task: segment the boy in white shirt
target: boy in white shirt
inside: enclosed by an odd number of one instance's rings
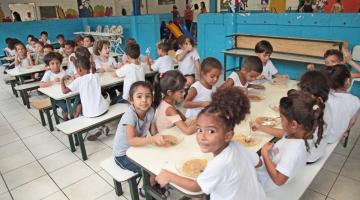
[[[85,37],[84,35],[83,42],[83,46],[87,48],[88,48],[89,52],[92,54],[94,54],[93,49],[93,45],[95,41],[94,37],[90,35],[86,35]]]
[[[270,57],[273,51],[273,47],[272,47],[271,43],[265,40],[261,40],[263,41],[258,42],[255,47],[255,52],[262,62],[263,66],[263,69],[262,74],[256,79],[262,79],[271,80],[274,78],[285,78],[289,76],[285,75],[282,75],[278,73],[278,71],[270,59]]]
[[[75,67],[72,57],[75,57],[75,55],[74,51],[75,45],[74,41],[68,40],[64,42],[64,57],[62,65],[65,66],[67,66],[66,73],[71,76],[72,76],[76,73],[75,68]]]
[[[39,41],[41,41],[44,45],[47,44],[51,44],[50,40],[48,38],[48,33],[46,31],[42,31],[40,35],[40,37]]]
[[[159,56],[160,57],[156,60],[155,61],[149,58],[146,59],[147,63],[149,67],[150,71],[157,71],[161,74],[174,69],[173,64],[173,60],[168,54],[168,52],[170,48],[169,44],[163,41],[162,41],[157,44],[157,53]]]
[[[123,90],[122,96],[118,96],[116,99],[117,104],[118,103],[127,103],[127,102],[129,95],[129,90],[132,84],[137,81],[145,81],[145,71],[144,66],[141,65],[138,59],[140,55],[140,46],[135,43],[131,43],[126,46],[125,52],[128,57],[128,59],[127,64],[124,65],[120,67],[120,68],[113,72],[113,76],[118,77],[124,77],[124,81]]]

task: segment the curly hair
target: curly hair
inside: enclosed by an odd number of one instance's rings
[[[215,116],[220,120],[224,126],[224,130],[227,132],[233,130],[236,124],[238,124],[245,119],[246,115],[250,113],[250,103],[248,98],[239,87],[235,87],[231,88],[225,88],[217,90],[216,92],[212,94],[212,99],[209,105],[202,110],[198,115],[198,117],[204,114],[207,114]]]
[[[351,73],[347,66],[342,64],[338,64],[334,66],[327,66],[322,69],[321,72],[325,74],[326,77],[327,75],[329,85],[331,89],[338,89],[344,87],[346,79],[352,78],[351,77]]]

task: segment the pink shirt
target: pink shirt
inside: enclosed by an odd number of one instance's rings
[[[175,124],[175,122],[182,120],[180,116],[181,115],[167,116],[166,113],[166,109],[170,107],[172,107],[172,105],[168,104],[166,101],[162,100],[155,113],[154,120],[155,124],[157,128],[158,132],[160,132],[164,129],[170,128],[174,126]]]

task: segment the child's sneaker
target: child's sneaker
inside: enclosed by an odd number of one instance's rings
[[[96,141],[99,136],[102,135],[103,131],[102,127],[101,129],[100,127],[97,132],[94,134],[87,137],[87,140],[90,141]]]

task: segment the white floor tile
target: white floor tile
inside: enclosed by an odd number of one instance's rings
[[[14,155],[0,160],[0,169],[1,173],[5,173],[10,170],[23,166],[32,162],[36,160],[35,159],[33,155],[27,150],[26,151],[15,154]]]
[[[0,136],[2,135],[5,135],[10,133],[14,133],[14,131],[10,125],[6,124],[5,124],[1,126],[0,127],[0,131],[1,129]]]
[[[0,194],[0,199],[3,200],[12,200],[11,195],[10,197],[10,193],[7,192],[5,193]]]
[[[8,191],[8,190],[2,177],[0,175],[0,194],[1,194]]]
[[[80,159],[72,153],[69,149],[66,149],[61,151],[50,155],[39,160],[39,161],[48,173],[50,173],[65,166],[78,160]]]
[[[11,191],[12,194],[14,198],[14,200],[38,200],[48,196],[54,193],[59,190],[59,189],[51,179],[46,174],[45,176],[38,178],[31,182],[21,186]]]
[[[360,160],[360,145],[359,140],[360,141],[359,139],[358,142],[359,144],[355,145],[351,153],[350,154],[350,158],[353,159]]]
[[[327,170],[323,169],[321,169],[308,188],[316,192],[320,193],[324,195],[327,195],[329,192],[336,179],[337,175],[337,174]]]
[[[323,168],[327,170],[331,171],[335,173],[339,173],[346,159],[346,157],[340,154],[334,153],[332,153],[326,162]]]
[[[51,173],[50,174],[50,175],[60,188],[63,188],[68,186],[84,178],[89,176],[94,173],[90,168],[81,161],[76,162],[68,165]]]
[[[33,162],[24,166],[11,171],[3,175],[6,182],[10,190],[28,182],[29,182],[46,174],[46,173],[37,162]]]
[[[37,147],[37,146],[42,144],[47,143],[53,140],[57,140],[56,139],[53,135],[48,132],[44,132],[40,134],[39,134],[23,139],[24,143],[30,148],[32,148]]]
[[[34,155],[37,159],[40,159],[47,156],[65,149],[67,149],[67,147],[60,142],[60,141],[56,139],[54,140],[48,141],[47,143],[39,144],[38,146],[29,148],[30,150]]]
[[[345,163],[345,164],[342,170],[341,171],[340,175],[350,178],[360,181],[360,160],[353,159],[349,158]],[[360,190],[360,185],[359,188]]]
[[[23,152],[27,150],[26,146],[24,145],[22,141],[19,140],[14,142],[0,147],[0,159],[3,159],[9,156],[12,156],[20,152]]]
[[[72,200],[73,199],[85,199],[87,200],[96,199],[100,197],[113,190],[113,188],[101,178],[96,174],[94,174],[90,176],[68,187],[64,189],[65,194]]]
[[[99,141],[87,141],[86,139],[85,144],[86,152],[88,156],[91,156],[93,153],[98,152],[106,148],[107,148],[107,146],[101,142]],[[77,151],[75,153],[80,159],[81,157],[81,152],[79,148],[80,147],[77,147]]]
[[[41,200],[68,200],[68,199],[64,194],[63,192],[59,191],[55,193],[50,195],[51,196],[46,197],[43,199]]]
[[[20,139],[15,133],[7,133],[9,134],[1,135],[0,136],[0,146],[1,146],[11,143]]]
[[[334,185],[332,189],[329,194],[329,197],[338,200],[352,200],[359,199],[360,195],[360,186],[359,188],[360,182],[353,179],[348,178],[341,176],[339,176]]]
[[[104,179],[105,179],[106,182],[111,185],[114,186],[113,179],[113,178],[110,174],[103,170],[99,171],[98,174]]]
[[[48,130],[39,123],[32,125],[22,129],[16,131],[19,136],[19,137],[24,138],[38,134],[46,132],[48,132]]]
[[[11,126],[16,130],[24,129],[24,128],[40,123],[35,119],[31,120],[27,120],[23,121],[22,120],[20,124],[18,121],[11,123]]]
[[[101,170],[100,163],[104,160],[111,156],[112,154],[112,150],[109,148],[105,148],[105,149],[98,152],[94,153],[89,156],[88,155],[88,160],[85,161],[93,170],[97,172]]]
[[[98,198],[97,200],[128,200],[123,196],[118,196],[116,195],[114,190],[111,191],[104,195]]]

